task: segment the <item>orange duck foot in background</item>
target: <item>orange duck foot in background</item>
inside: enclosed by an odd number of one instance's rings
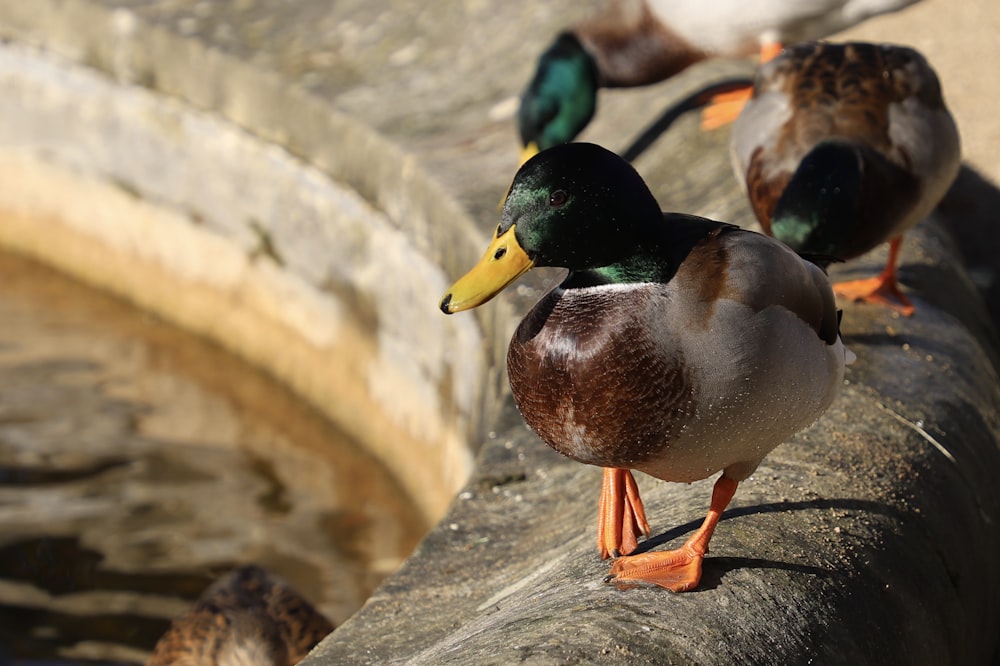
[[[723,474],[715,484],[709,511],[701,527],[679,549],[663,552],[651,552],[620,558],[614,562],[606,581],[610,582],[639,581],[653,583],[674,592],[682,592],[694,589],[700,581],[702,572],[702,562],[712,535],[725,509],[736,492],[738,482]]]
[[[638,535],[648,535],[650,531],[636,482],[630,470],[618,468],[604,468],[604,473],[600,497],[597,536],[598,549],[602,559],[630,554],[638,547]]]
[[[706,131],[717,129],[733,122],[738,118],[742,110],[753,94],[753,86],[749,86],[737,90],[713,95],[701,113],[701,128]],[[765,63],[777,56],[782,50],[783,44],[770,42],[762,45],[760,52],[760,64]]]
[[[913,305],[900,289],[896,276],[896,265],[902,238],[898,237],[890,241],[889,254],[885,268],[877,277],[838,283],[833,284],[835,294],[856,301],[879,304],[895,310],[905,317],[912,316],[915,310]]]
[[[734,91],[718,94],[712,97],[707,106],[702,109],[700,127],[706,131],[715,130],[733,122],[738,118],[743,108],[752,96],[753,88],[749,86]]]

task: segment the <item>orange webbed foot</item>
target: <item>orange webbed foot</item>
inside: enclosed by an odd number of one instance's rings
[[[877,277],[838,283],[833,284],[834,291],[836,295],[858,302],[863,302],[877,304],[893,309],[905,317],[913,316],[915,309],[911,302],[902,292],[895,280],[886,281],[881,275]]]
[[[611,582],[640,581],[651,583],[675,592],[682,592],[694,589],[700,583],[704,553],[698,553],[686,543],[682,548],[670,551],[645,553],[617,559],[612,565],[607,581]]]
[[[736,120],[740,114],[743,108],[752,96],[752,87],[746,87],[713,96],[706,107],[701,110],[701,129],[708,131],[717,129]]]
[[[701,580],[703,559],[708,550],[709,541],[722,515],[735,493],[739,483],[723,474],[714,486],[710,508],[701,526],[680,548],[671,551],[646,553],[620,558],[613,563],[609,575],[605,580],[611,582],[642,581],[655,584],[675,592],[682,592],[695,589]]]
[[[890,241],[887,263],[884,269],[877,277],[837,283],[833,285],[834,292],[839,296],[856,301],[880,304],[898,312],[903,316],[908,317],[914,315],[915,309],[911,302],[903,293],[898,284],[895,267],[897,263],[903,237],[896,237]]]
[[[649,534],[650,530],[636,482],[629,469],[605,468],[600,497],[597,538],[598,550],[602,559],[632,553],[638,546],[638,536]]]
[[[736,120],[753,94],[753,86],[747,87],[713,96],[701,113],[701,128],[706,131],[717,129]],[[761,45],[760,52],[760,63],[768,62],[782,52],[783,44],[775,42],[766,42]]]

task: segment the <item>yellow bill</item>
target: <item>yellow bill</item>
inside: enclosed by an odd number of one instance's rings
[[[529,142],[521,151],[519,161],[519,166],[522,165],[534,156],[540,152],[537,144],[533,142]]]
[[[464,276],[455,283],[442,299],[440,307],[444,313],[450,314],[479,306],[492,298],[512,282],[533,267],[534,263],[528,256],[517,241],[514,231],[515,226],[511,226],[506,232],[495,237],[478,263]]]

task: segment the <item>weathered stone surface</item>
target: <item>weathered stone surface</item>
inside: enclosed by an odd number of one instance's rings
[[[685,595],[607,585],[592,542],[599,472],[559,458],[527,432],[503,391],[502,353],[511,328],[552,276],[541,276],[476,314],[488,346],[480,376],[482,421],[495,435],[484,440],[472,479],[416,553],[357,615],[327,638],[306,663],[749,663],[980,663],[995,659],[1000,618],[1000,497],[992,477],[1000,470],[996,331],[961,264],[948,229],[974,229],[992,209],[957,194],[939,220],[922,225],[904,244],[902,280],[914,293],[919,314],[908,321],[865,307],[845,307],[844,332],[857,358],[842,395],[821,421],[775,451],[741,489],[713,541],[702,591]],[[514,167],[512,113],[535,56],[555,29],[591,9],[578,3],[439,3],[417,9],[401,0],[333,3],[312,0],[152,3],[135,0],[41,0],[0,5],[0,34],[19,43],[33,43],[116,78],[209,111],[290,152],[363,199],[440,271],[415,288],[395,342],[437,322],[435,280],[443,286],[476,259]],[[701,135],[686,116],[636,163],[665,207],[750,224],[749,211],[729,172],[726,131]],[[600,116],[584,138],[622,149],[667,103],[713,77],[749,70],[743,63],[714,63],[652,89],[603,96]],[[711,481],[681,487],[641,478],[658,548],[687,534],[705,514]],[[479,362],[461,322],[442,332],[444,353],[424,359],[419,370],[440,395],[467,401],[455,376]],[[307,245],[285,240],[276,251],[308,274]],[[292,228],[279,209],[260,223],[286,240]],[[995,254],[979,250],[975,277],[995,275]],[[873,271],[885,252],[877,252],[837,272]],[[221,236],[246,250],[249,224]],[[145,176],[127,185],[142,196],[154,186]],[[400,253],[391,269],[403,273],[411,255]],[[995,201],[996,188],[984,181],[978,191]]]

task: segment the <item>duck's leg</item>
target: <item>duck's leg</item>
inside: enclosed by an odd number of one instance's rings
[[[620,581],[638,580],[653,583],[675,592],[681,592],[694,589],[700,581],[704,556],[708,551],[708,544],[723,512],[730,502],[739,483],[723,473],[714,486],[710,508],[701,527],[678,549],[664,552],[651,552],[620,558],[613,563],[607,580]]]
[[[618,468],[604,468],[604,473],[600,497],[597,537],[597,545],[602,559],[631,553],[638,547],[638,535],[648,535],[650,530],[636,482],[630,470]]]
[[[706,107],[701,110],[701,128],[706,131],[716,129],[735,121],[752,95],[753,89],[751,85],[743,88],[713,96]],[[781,52],[783,45],[777,42],[766,42],[761,45],[760,54],[760,63],[762,64],[774,58]]]
[[[903,236],[898,236],[890,242],[887,262],[885,267],[879,275],[873,278],[837,283],[833,285],[834,291],[837,295],[857,301],[881,304],[897,311],[903,316],[910,317],[914,312],[914,307],[908,298],[904,295],[899,286],[896,274],[896,266]]]

